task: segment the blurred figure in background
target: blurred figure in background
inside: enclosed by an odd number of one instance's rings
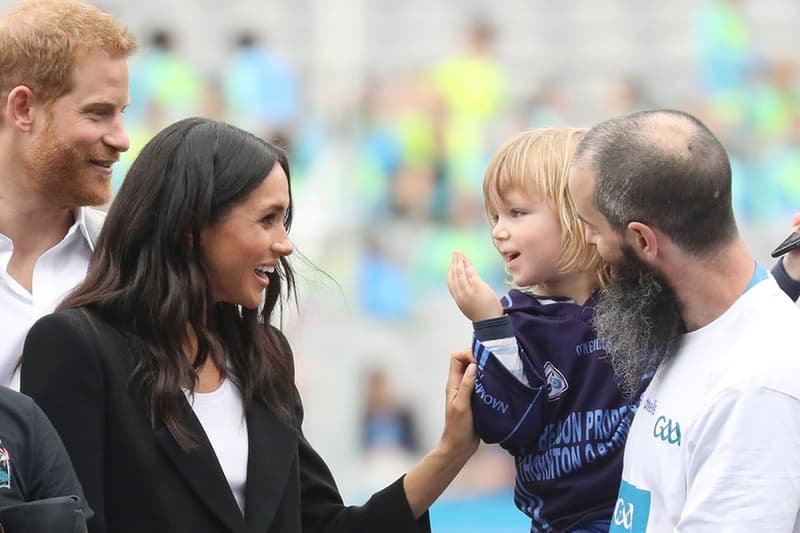
[[[202,109],[205,97],[205,86],[202,78],[193,64],[182,57],[177,48],[176,36],[173,31],[166,28],[157,28],[152,30],[148,44],[131,62],[131,120],[138,122],[146,118],[152,127],[153,116],[158,116],[160,124],[154,124],[159,129],[163,124],[196,114]]]
[[[495,30],[483,16],[476,16],[466,29],[463,50],[435,65],[431,72],[433,86],[443,106],[443,147],[446,165],[446,175],[452,188],[451,213],[457,214],[461,209],[467,209],[472,223],[481,219],[480,198],[480,183],[482,172],[488,157],[492,131],[508,103],[508,82],[506,73],[494,55]]]
[[[416,420],[413,412],[398,397],[389,372],[382,368],[375,367],[369,371],[365,385],[365,395],[364,412],[361,425],[361,446],[365,461],[361,491],[368,493],[383,486],[395,478],[397,472],[407,471],[417,459],[421,451]]]
[[[398,452],[410,455],[416,454],[419,450],[415,418],[411,410],[400,403],[390,379],[390,375],[385,369],[375,368],[369,372],[366,384],[366,395],[361,440],[363,449],[369,454],[377,454]]]
[[[625,75],[619,77],[615,84],[612,86],[604,108],[608,114],[613,115],[642,110],[651,107],[651,101],[643,81],[636,76],[630,75]]]
[[[564,93],[561,83],[554,78],[540,82],[534,92],[525,101],[521,107],[522,111],[523,122],[518,129],[522,130],[531,127],[556,127],[565,125],[568,119],[573,113],[568,99]]]
[[[269,47],[268,41],[259,39],[254,31],[245,30],[236,35],[236,49],[227,64],[222,76],[223,96],[229,120],[243,128],[285,147],[290,145],[296,129],[299,109],[299,91],[295,77],[287,62]]]
[[[164,125],[181,118],[209,111],[209,103],[213,102],[214,94],[199,74],[195,65],[183,58],[177,49],[176,36],[172,30],[162,27],[151,29],[148,45],[132,59],[130,84],[131,104],[125,116],[130,138],[130,148],[120,159],[113,172],[112,193],[116,195],[128,170],[142,148]]]
[[[738,0],[706,0],[699,5],[694,18],[693,36],[698,59],[701,89],[715,98],[726,97],[729,93],[738,91],[746,85],[756,61],[755,52],[749,30],[741,9],[742,2]]]

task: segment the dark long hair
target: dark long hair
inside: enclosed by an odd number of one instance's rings
[[[213,303],[208,268],[200,237],[202,230],[223,220],[230,211],[260,185],[277,163],[290,176],[286,154],[281,149],[229,124],[193,117],[178,122],[162,130],[146,145],[133,164],[108,213],[84,282],[61,304],[60,308],[83,308],[115,326],[131,339],[135,365],[130,384],[142,386],[149,394],[151,419],[154,426],[162,422],[185,451],[197,445],[193,435],[180,423],[182,410],[186,408],[182,388],[194,390],[198,370],[209,357],[224,376],[230,376],[241,388],[245,411],[257,401],[291,424],[295,424],[293,370],[279,336],[270,324],[274,308],[282,304],[284,296],[294,295],[294,276],[286,258],[281,258],[279,267],[270,276],[262,309],[253,311],[233,304]],[[183,353],[192,331],[197,339],[197,357],[192,363]],[[288,231],[292,218],[291,196],[284,223]]]

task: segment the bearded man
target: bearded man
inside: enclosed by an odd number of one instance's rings
[[[753,260],[736,228],[731,202],[731,170],[728,156],[719,141],[696,117],[677,111],[643,111],[606,121],[589,130],[578,146],[571,168],[569,189],[586,228],[586,237],[610,265],[613,277],[596,311],[595,326],[626,392],[635,394],[651,379],[641,396],[625,449],[622,481],[610,531],[656,532],[667,531],[765,531],[800,532],[800,350],[796,339],[800,328],[800,310],[787,298],[767,271]]]
[[[83,207],[105,204],[111,196],[111,166],[130,145],[122,121],[122,111],[129,104],[127,57],[136,49],[135,39],[109,15],[90,5],[68,0],[32,0],[23,2],[0,19],[0,169],[0,369],[0,384],[19,390],[19,363],[27,330],[40,317],[48,313],[85,277],[96,234],[103,221],[98,213]]]

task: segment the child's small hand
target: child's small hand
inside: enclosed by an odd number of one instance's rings
[[[487,283],[482,280],[467,257],[459,252],[454,252],[448,272],[447,284],[450,292],[459,308],[466,317],[474,322],[491,318],[502,316],[503,310],[495,292]]]
[[[784,268],[789,276],[796,281],[800,281],[800,249],[794,249],[786,254],[783,258],[783,262]],[[792,231],[796,232],[800,231],[800,213],[795,213],[792,220]]]

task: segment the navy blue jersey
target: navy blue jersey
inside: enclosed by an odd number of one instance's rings
[[[479,366],[472,404],[477,431],[486,442],[498,443],[516,458],[515,502],[532,520],[531,531],[567,531],[572,527],[593,520],[611,518],[622,473],[623,448],[636,407],[620,393],[612,368],[592,327],[592,317],[597,298],[595,292],[583,306],[566,299],[542,299],[513,289],[503,300],[505,317],[475,323],[474,354]],[[506,337],[515,337],[527,384],[515,377],[483,343]]]

